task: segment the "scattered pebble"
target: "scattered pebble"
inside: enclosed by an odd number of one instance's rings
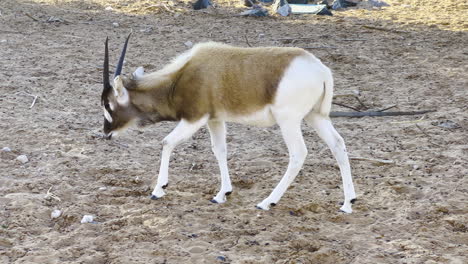
[[[260,7],[256,8],[255,7],[252,9],[244,11],[239,14],[241,16],[253,16],[257,17],[268,16],[268,10]]]
[[[8,147],[3,147],[2,150],[4,152],[11,152],[11,149]]]
[[[20,155],[15,159],[17,160],[24,164],[28,162],[29,160],[27,156],[25,155]]]
[[[8,41],[6,39],[2,39],[1,41],[0,39],[0,43],[6,43]]]
[[[111,24],[115,27],[119,27],[120,26],[119,23],[115,22]]]
[[[460,127],[460,125],[455,122],[450,120],[448,120],[440,122],[437,126],[444,128],[453,129],[461,128]]]
[[[385,2],[381,0],[368,0],[368,1],[372,6],[379,7],[385,7],[390,5]]]
[[[204,248],[196,246],[195,246],[190,249],[189,250],[190,253],[196,254],[200,254],[204,252],[205,250]]]
[[[415,164],[414,166],[413,164],[413,169],[416,170],[417,170],[421,167],[420,166]]]
[[[185,46],[189,48],[191,48],[193,46],[193,42],[189,41],[188,41],[184,43]]]
[[[59,210],[55,210],[51,212],[51,218],[54,219],[60,217],[60,216],[62,212]]]
[[[113,11],[113,8],[109,6],[104,9],[107,11]]]
[[[107,187],[99,187],[99,191],[103,191],[107,190]]]
[[[215,259],[221,261],[223,262],[226,261],[226,257],[222,256],[219,256]]]
[[[95,218],[91,215],[84,215],[81,221],[82,225],[84,223],[92,223],[94,219]]]
[[[59,23],[64,22],[62,19],[57,17],[52,16],[48,18],[46,22],[51,23]]]

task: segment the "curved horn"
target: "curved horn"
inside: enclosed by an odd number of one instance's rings
[[[116,70],[114,74],[114,78],[120,75],[122,70],[124,60],[127,47],[128,42],[131,35],[131,33],[130,33],[127,38],[124,45],[121,55],[119,59],[118,64],[116,68]]]
[[[105,94],[107,94],[107,91],[112,87],[109,80],[109,65],[108,46],[108,37],[106,37],[105,46],[105,54],[103,70],[103,85],[104,87],[102,95],[101,102],[103,102],[105,98],[104,97]]]

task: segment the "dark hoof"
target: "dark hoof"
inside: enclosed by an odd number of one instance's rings
[[[215,199],[211,199],[210,202],[213,203],[217,204],[218,203]]]
[[[225,195],[228,196],[232,194],[231,190],[230,192],[226,192]]]
[[[356,197],[355,199],[353,199],[349,202],[352,204],[353,204],[357,201]],[[343,205],[345,203],[343,202],[339,202],[340,205]]]
[[[271,203],[270,206],[274,207],[275,205],[276,207],[276,203]]]
[[[165,185],[164,186],[163,184],[162,189],[166,189],[168,186],[168,184]]]
[[[160,198],[154,195],[151,195],[150,199],[155,200],[161,199]]]
[[[260,210],[264,210],[264,209],[258,206],[255,206],[255,208]]]

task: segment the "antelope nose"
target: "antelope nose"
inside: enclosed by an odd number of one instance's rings
[[[113,133],[111,131],[109,134],[105,135],[105,137],[107,140],[111,140],[112,136]]]

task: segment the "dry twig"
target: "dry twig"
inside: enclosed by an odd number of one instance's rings
[[[358,157],[349,157],[350,160],[354,160],[369,161],[377,163],[386,164],[393,164],[396,162],[392,160],[376,159],[372,158]]]
[[[426,130],[424,130],[417,124],[414,125],[417,127],[427,138],[428,136],[428,141],[429,143],[434,145],[438,147],[443,147],[440,145],[432,142],[432,138],[433,140],[432,136],[431,136],[424,131]]]
[[[51,192],[50,192],[52,188],[53,187],[50,187],[47,192],[45,196],[44,195],[44,199],[48,200],[52,198],[53,199],[57,200],[57,201],[61,202],[61,199],[56,195]]]
[[[378,110],[376,111],[378,112],[382,112],[388,110],[397,106],[395,103],[394,105],[392,105],[388,107]]]
[[[378,112],[374,111],[358,112],[332,112],[330,113],[330,117],[365,117],[367,116],[372,117],[393,116],[414,115],[419,115],[431,112],[435,112],[437,110],[426,110],[422,111],[417,111],[397,112]],[[409,121],[412,122],[414,121]],[[397,123],[399,122],[394,122]]]
[[[333,102],[332,104],[340,106],[354,110],[358,112],[361,112],[359,109],[355,108],[354,107],[339,103]]]
[[[39,22],[39,20],[33,17],[29,14],[28,13],[24,13],[24,15],[25,15],[33,20],[37,22]]]
[[[247,31],[245,35],[244,33],[244,36],[246,43],[249,47],[253,47],[252,46],[249,41],[247,34]]]
[[[302,47],[302,49],[336,49],[336,47],[332,46],[318,46],[314,47]]]

